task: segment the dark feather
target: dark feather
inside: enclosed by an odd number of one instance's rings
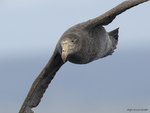
[[[128,9],[129,9],[144,2],[150,1],[148,0],[128,0],[126,1],[125,1],[115,7],[103,14],[98,17],[95,18],[88,21],[88,24],[86,26],[87,29],[91,29],[91,28],[96,26],[99,25],[107,25],[112,22],[115,18],[115,17]]]
[[[32,108],[37,106],[40,103],[41,99],[49,84],[55,75],[55,74],[63,64],[61,57],[61,55],[55,50],[52,57],[51,58],[47,64],[36,79],[35,80],[32,85],[28,94],[19,112],[20,113],[33,113]]]

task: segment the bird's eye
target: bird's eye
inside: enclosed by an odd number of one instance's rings
[[[72,39],[71,42],[74,42],[78,39]]]

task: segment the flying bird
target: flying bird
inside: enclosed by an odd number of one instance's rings
[[[112,54],[116,48],[116,47],[118,40],[118,28],[112,31],[108,32],[107,32],[103,26],[107,25],[112,22],[115,18],[115,17],[128,9],[144,2],[150,1],[148,0],[128,0],[123,2],[107,12],[93,19],[77,24],[65,31],[61,37],[60,38],[57,44],[52,56],[44,68],[38,76],[33,83],[27,96],[19,112],[20,113],[33,113],[32,108],[37,106],[40,102],[43,95],[51,81],[54,77],[56,73],[62,65],[68,61],[78,64],[85,64],[91,62],[100,58],[102,58]]]

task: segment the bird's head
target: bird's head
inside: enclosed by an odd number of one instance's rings
[[[62,37],[60,42],[61,50],[61,57],[64,63],[65,62],[69,59],[67,59],[69,56],[74,54],[78,52],[80,48],[80,43],[79,45],[80,41],[80,40],[78,36],[74,34],[70,34]]]

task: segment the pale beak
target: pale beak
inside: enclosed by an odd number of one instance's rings
[[[68,55],[69,51],[69,47],[68,43],[66,43],[62,45],[62,55],[61,56],[64,63],[66,62],[66,59]]]

